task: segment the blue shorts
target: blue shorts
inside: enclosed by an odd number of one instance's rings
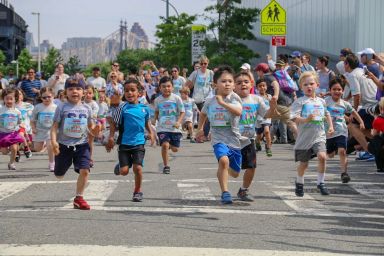
[[[54,174],[57,176],[64,176],[65,174],[73,163],[75,172],[79,173],[80,169],[90,169],[90,164],[91,158],[90,151],[90,147],[88,143],[84,143],[86,144],[82,144],[74,146],[70,146],[59,144],[59,148],[60,152],[59,155],[55,156],[55,165]]]
[[[218,161],[219,161],[221,157],[226,156],[228,157],[229,161],[229,167],[234,170],[234,171],[239,173],[241,170],[242,159],[241,150],[239,149],[234,149],[229,147],[225,144],[221,143],[216,143],[218,144],[213,145],[215,155]]]
[[[173,132],[161,132],[157,133],[159,139],[160,145],[160,146],[165,142],[169,142],[170,145],[178,148],[179,146],[180,148],[180,141],[182,137],[182,135],[181,133]]]
[[[261,124],[261,127],[257,128],[256,127],[256,132],[259,136],[260,135],[264,133],[264,130],[266,126],[270,127],[273,125],[271,124]]]
[[[342,148],[346,149],[347,147],[347,137],[346,137],[342,135],[332,138],[326,140],[326,150],[327,154],[331,154],[331,153],[339,151],[338,150],[338,148]]]

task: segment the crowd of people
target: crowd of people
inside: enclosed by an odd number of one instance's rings
[[[340,161],[341,182],[348,183],[351,179],[348,170],[347,154],[357,151],[357,160],[375,161],[378,172],[384,172],[384,58],[369,47],[355,54],[348,47],[340,50],[340,61],[332,71],[328,66],[329,57],[321,56],[317,58],[315,67],[311,66],[310,54],[295,51],[290,55],[281,54],[275,61],[269,55],[266,62],[257,64],[253,71],[250,64],[244,63],[236,74],[231,67],[223,65],[208,70],[209,60],[204,55],[194,64],[192,73],[187,76],[186,70],[174,65],[168,70],[162,67],[157,68],[153,61],[143,61],[137,74],[124,75],[120,70],[119,63],[113,62],[107,78],[101,77],[100,67],[93,67],[92,76],[87,78],[81,73],[66,75],[63,64],[57,64],[55,73],[46,81],[32,68],[28,69],[27,78],[18,83],[15,77],[12,82],[1,76],[0,135],[0,147],[3,154],[9,154],[8,170],[15,170],[22,151],[26,158],[31,158],[34,152],[48,152],[48,169],[61,179],[73,163],[75,171],[79,174],[73,203],[75,208],[86,210],[91,209],[83,196],[93,162],[92,154],[95,143],[103,144],[109,153],[118,144],[118,162],[114,168],[114,175],[127,175],[131,167],[136,178],[132,201],[139,202],[144,199],[141,188],[146,141],[160,146],[164,174],[170,174],[169,151],[176,152],[180,149],[184,129],[187,143],[198,143],[211,142],[218,165],[217,175],[221,191],[221,203],[230,204],[233,200],[228,188],[229,176],[238,177],[244,169],[243,182],[237,193],[239,200],[254,201],[249,191],[254,177],[257,163],[256,154],[265,143],[265,155],[272,157],[272,144],[277,143],[294,145],[294,158],[298,163],[294,194],[300,197],[304,196],[304,175],[310,159],[317,157],[318,163],[317,188],[322,195],[330,195],[325,182],[326,160],[338,154]]]

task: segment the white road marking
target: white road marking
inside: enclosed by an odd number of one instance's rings
[[[353,183],[355,184],[351,184],[351,187],[361,194],[378,200],[382,202],[384,202],[384,189],[381,187],[376,186],[372,186],[370,183],[368,187],[366,184],[357,184]]]
[[[341,256],[347,254],[333,253],[329,253],[322,251],[317,252],[299,251],[284,251],[268,250],[246,249],[234,249],[212,248],[175,247],[155,247],[111,246],[89,245],[52,244],[27,245],[13,244],[0,244],[0,254],[6,256],[23,256],[42,255],[40,256],[54,255],[77,256],[80,251],[82,255],[94,255],[98,256],[103,255],[116,255],[127,256],[146,255],[169,256],[204,256],[208,255],[213,256],[235,256],[239,255],[244,256],[316,256],[320,255],[325,256]]]
[[[182,199],[191,200],[216,200],[209,188],[209,187],[201,183],[193,184],[195,183],[177,183],[177,187],[178,187],[181,193],[182,197]]]
[[[1,182],[0,185],[0,200],[2,200],[25,189],[31,185],[30,183],[21,182],[16,184],[12,183],[5,182]]]
[[[215,167],[203,167],[198,169],[202,170],[216,170],[219,168]]]

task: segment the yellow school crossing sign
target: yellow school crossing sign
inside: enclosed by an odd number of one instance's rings
[[[262,10],[261,15],[261,35],[285,35],[286,33],[286,12],[277,1],[273,0]]]

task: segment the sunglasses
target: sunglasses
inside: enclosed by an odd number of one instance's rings
[[[178,70],[172,70],[172,72],[178,72]]]
[[[118,76],[111,76],[111,78],[116,78]]]
[[[50,99],[53,97],[51,96],[45,96],[41,97],[43,100]],[[60,94],[60,96],[61,96],[61,95]]]
[[[208,63],[200,63],[200,65],[208,65]]]
[[[114,64],[111,66],[118,67],[120,66],[116,64]]]

